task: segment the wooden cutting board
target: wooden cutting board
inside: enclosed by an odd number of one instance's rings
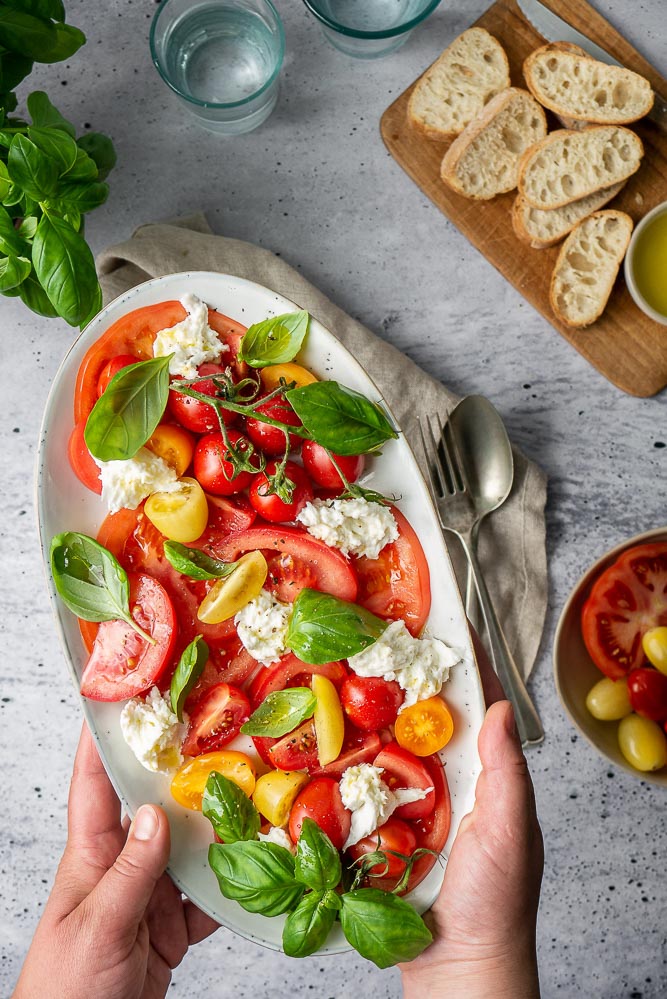
[[[644,397],[654,395],[667,385],[667,328],[650,319],[634,305],[621,273],[602,317],[586,330],[574,330],[558,322],[551,310],[548,297],[551,273],[560,247],[537,251],[524,245],[514,236],[510,216],[514,192],[483,203],[463,198],[444,185],[439,177],[440,163],[448,145],[427,140],[411,129],[407,121],[407,105],[414,83],[384,113],[381,123],[382,138],[392,155],[416,183],[469,240],[574,347],[611,382],[629,394]],[[632,125],[644,142],[645,155],[640,168],[608,207],[617,207],[629,213],[636,222],[654,206],[667,198],[667,136],[649,118]],[[560,16],[604,48],[627,67],[647,77],[656,91],[667,99],[667,82],[609,23],[583,0],[551,0],[551,5]],[[524,18],[514,0],[498,0],[475,22],[496,37],[507,51],[513,85],[525,87],[521,71],[523,59],[545,41]],[[553,118],[549,128],[559,127]]]

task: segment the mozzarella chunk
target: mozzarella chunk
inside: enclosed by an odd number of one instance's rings
[[[154,492],[169,492],[179,488],[176,471],[162,458],[143,446],[132,459],[104,462],[96,461],[99,467],[102,486],[102,500],[107,505],[109,512],[114,513],[123,508],[136,509],[143,500]]]
[[[229,350],[228,345],[222,343],[215,332],[208,325],[208,305],[192,294],[187,294],[181,299],[181,303],[188,313],[185,319],[170,328],[163,329],[157,333],[153,346],[153,357],[162,357],[173,354],[169,364],[169,374],[185,378],[194,378],[200,365],[206,362],[217,362],[223,352]]]
[[[395,810],[402,805],[425,798],[434,789],[400,788],[392,791],[382,779],[383,768],[364,763],[346,768],[339,784],[343,805],[352,812],[350,832],[342,849],[347,849],[373,833],[379,826],[383,825]]]
[[[293,606],[277,601],[270,592],[264,589],[235,615],[235,622],[240,640],[250,655],[264,665],[269,665],[279,660],[287,650],[286,640],[289,620]]]
[[[438,693],[449,676],[449,669],[461,660],[460,654],[438,639],[432,638],[417,639],[412,636],[402,620],[391,622],[377,641],[361,652],[349,658],[348,663],[358,676],[369,677],[373,676],[382,677],[387,681],[396,680],[405,692],[404,702],[400,710]]]
[[[187,730],[187,716],[184,723],[180,723],[171,708],[167,694],[164,698],[157,687],[153,687],[145,699],[135,697],[129,700],[123,707],[120,718],[121,731],[127,744],[143,767],[152,772],[168,774],[181,765],[183,761],[181,746]]]
[[[312,536],[339,550],[346,555],[365,556],[374,560],[386,545],[398,539],[398,529],[395,518],[389,508],[377,502],[370,502],[362,498],[327,500],[317,499],[306,504],[297,517]]]
[[[292,854],[296,854],[296,847],[287,833],[283,828],[272,826],[266,834],[259,832],[258,835],[259,842],[270,842],[288,849]]]

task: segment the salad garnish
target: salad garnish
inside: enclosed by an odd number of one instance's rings
[[[209,648],[201,635],[197,635],[184,649],[171,681],[170,690],[170,699],[173,710],[179,721],[183,722],[183,708],[185,701],[199,678],[205,666],[209,656]]]
[[[306,588],[302,589],[294,602],[287,635],[287,644],[304,663],[319,664],[347,658],[362,651],[375,643],[388,626],[388,622],[379,618],[364,608],[320,591]]]
[[[305,720],[313,715],[317,704],[317,699],[309,687],[296,687],[270,693],[239,730],[244,734],[252,736],[280,737],[292,731]]]
[[[199,549],[189,547],[174,541],[165,541],[163,548],[165,556],[174,569],[182,574],[197,580],[207,580],[224,578],[230,575],[238,565],[234,562],[229,563],[208,555]]]
[[[270,365],[289,362],[297,355],[301,348],[308,330],[310,317],[306,310],[277,316],[249,327],[243,339],[239,356],[253,368],[260,368]]]

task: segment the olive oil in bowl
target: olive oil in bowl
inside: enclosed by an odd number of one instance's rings
[[[667,202],[658,206],[643,219],[634,232],[626,257],[625,272],[628,287],[637,305],[648,315],[657,321],[667,325]]]

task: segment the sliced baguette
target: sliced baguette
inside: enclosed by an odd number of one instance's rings
[[[632,219],[625,213],[613,209],[597,212],[585,219],[570,233],[561,249],[553,272],[550,289],[550,303],[555,314],[560,321],[571,327],[585,327],[594,322],[603,313],[631,236],[633,225]]]
[[[540,47],[531,53],[523,63],[523,72],[528,88],[539,102],[556,113],[580,120],[603,124],[622,124],[638,120],[650,111],[654,98],[650,84],[644,77],[622,67],[599,62],[575,46],[565,43],[557,42]]]
[[[532,207],[521,194],[517,194],[512,211],[512,222],[515,233],[520,240],[533,248],[540,249],[551,247],[560,241],[582,220],[608,203],[624,186],[625,180],[561,207],[550,211],[546,211]]]
[[[419,80],[411,95],[408,106],[408,120],[411,126],[431,140],[447,141],[459,134],[474,119],[493,96],[510,86],[509,64],[504,50],[498,41],[484,29],[473,27],[462,33],[442,54]]]
[[[491,99],[478,117],[472,121],[450,147],[441,163],[441,180],[458,193],[475,200],[486,200],[516,188],[519,164],[524,153],[546,135],[546,118],[542,108],[527,91],[517,88],[509,88]]]
[[[526,152],[519,167],[518,187],[525,200],[534,207],[546,210],[555,209],[626,179],[638,169],[643,155],[643,144],[634,132],[621,126],[592,126],[580,132],[569,130],[555,130]]]

